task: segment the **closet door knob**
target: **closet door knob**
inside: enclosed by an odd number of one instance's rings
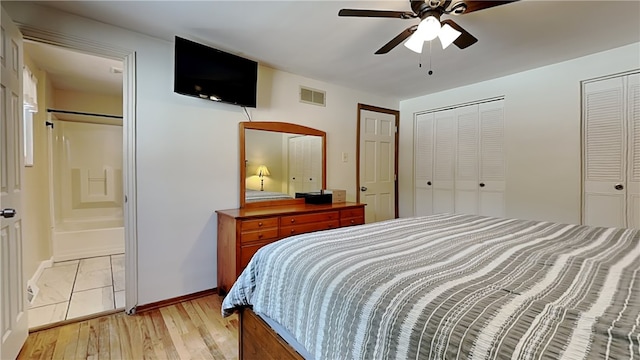
[[[480,183],[479,185],[480,187],[484,187],[486,185],[484,183]]]
[[[432,185],[432,182],[431,181],[427,181],[427,185],[430,186]]]
[[[368,190],[368,188],[364,186],[363,185],[360,189],[362,192],[363,190],[363,192]]]
[[[613,187],[617,190],[623,190],[624,188],[625,187],[621,184],[617,184]]]

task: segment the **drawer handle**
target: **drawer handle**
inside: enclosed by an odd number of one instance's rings
[[[258,224],[259,227],[263,226],[263,224],[264,223],[260,222]]]
[[[260,240],[263,236],[263,235],[261,232],[259,235],[258,233],[258,237]]]
[[[291,229],[290,232],[291,234],[295,233],[295,229]]]
[[[355,224],[355,220],[352,219],[350,222],[352,223],[350,224]]]
[[[291,223],[294,223],[295,221],[296,220],[292,218],[291,221]]]

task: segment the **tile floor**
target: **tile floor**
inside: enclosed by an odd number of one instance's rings
[[[52,267],[44,269],[36,284],[40,290],[29,307],[29,327],[31,328],[51,323],[124,307],[125,298],[124,293],[124,254],[115,255],[60,262],[54,263]]]

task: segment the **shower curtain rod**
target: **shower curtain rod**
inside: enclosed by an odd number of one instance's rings
[[[123,116],[105,114],[93,113],[79,112],[75,111],[61,110],[51,109],[47,109],[47,112],[52,113],[60,113],[65,114],[82,115],[91,116],[102,117],[118,119],[123,119]]]

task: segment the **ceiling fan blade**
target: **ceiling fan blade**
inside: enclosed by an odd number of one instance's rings
[[[447,19],[440,22],[443,24],[447,24],[456,30],[461,32],[461,35],[453,42],[459,49],[464,49],[476,43],[479,40],[465,30],[452,20],[451,19]]]
[[[489,8],[514,2],[519,0],[505,0],[501,1],[464,1],[467,7],[463,14],[464,14]]]
[[[402,32],[374,53],[377,55],[387,53],[401,43],[415,32],[417,28],[417,25],[413,25]]]
[[[341,9],[338,14],[339,16],[362,17],[388,18],[398,18],[405,19],[414,18],[417,16],[410,12],[395,11],[379,10],[372,10],[350,9]]]

